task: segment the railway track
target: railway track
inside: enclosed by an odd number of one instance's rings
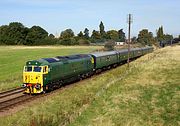
[[[71,86],[72,86],[72,84],[68,84],[58,89],[45,94],[33,95],[23,94],[23,90],[25,89],[21,88],[13,89],[5,92],[1,92],[0,95],[0,115],[1,113],[1,112],[5,112],[5,114],[9,110],[29,101],[30,100],[34,100],[38,98],[50,95],[53,93],[59,92],[59,91],[64,89],[62,88],[67,88]],[[85,81],[100,74],[100,73],[104,73],[110,70],[108,69],[109,70],[102,71],[99,73],[97,73],[91,77],[89,77],[85,79],[81,80],[81,81]],[[80,81],[76,81],[77,82],[71,82],[74,84]]]
[[[12,89],[7,91],[1,92],[0,93],[0,99],[6,97],[17,94],[23,92],[24,89],[20,87],[18,88]]]
[[[17,107],[17,106],[27,102],[30,100],[34,100],[41,97],[48,95],[48,94],[32,95],[27,94],[23,94],[24,88],[15,88],[17,89],[12,89],[7,91],[1,92],[0,93],[0,114],[7,113],[8,111],[9,110],[14,108]]]
[[[3,101],[0,102],[0,112],[3,112],[4,111],[12,108],[16,106],[14,105],[20,104],[29,100],[35,97],[36,96],[27,95],[23,95],[25,94],[21,95],[17,97],[16,97]]]
[[[24,89],[20,87],[21,88],[17,88],[2,92],[0,92],[0,112],[1,112],[3,111],[11,108],[15,106],[13,105],[17,105],[17,104],[22,102],[26,100],[30,97],[32,96],[24,95],[23,93]]]
[[[35,99],[49,95],[53,93],[60,92],[58,91],[64,89],[62,88],[66,88],[73,85],[70,85],[73,83],[74,84],[80,81],[75,81],[77,82],[73,82],[70,84],[68,84],[64,86],[59,89],[55,90],[45,94],[34,95],[30,95],[24,94],[23,93],[24,88],[18,88],[3,92],[0,92],[0,113],[3,112],[4,112],[17,106],[24,103],[29,101],[30,100],[35,100]],[[81,80],[81,81],[85,81],[100,74],[100,73],[104,73],[110,70],[108,69],[103,71],[102,71],[99,73],[97,73],[91,77],[89,77],[85,79]]]

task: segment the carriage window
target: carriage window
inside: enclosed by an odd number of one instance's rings
[[[41,67],[34,67],[34,72],[41,72]]]
[[[32,72],[32,67],[25,67],[25,71],[28,72]]]

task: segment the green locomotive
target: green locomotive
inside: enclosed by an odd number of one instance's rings
[[[99,52],[88,54],[82,54],[66,56],[59,56],[52,58],[43,58],[38,60],[34,60],[26,62],[23,73],[23,85],[25,88],[25,93],[37,94],[40,93],[53,90],[54,88],[58,88],[63,85],[72,82],[76,80],[85,78],[101,71],[108,68],[114,67],[123,62],[127,61],[128,55],[128,50],[127,49],[119,51]],[[146,47],[144,48],[139,48],[131,49],[130,52],[130,59],[132,59],[144,55],[153,51],[153,47]]]

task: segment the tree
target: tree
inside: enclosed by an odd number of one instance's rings
[[[131,41],[132,43],[136,43],[137,42],[137,38],[135,36],[133,37],[132,37]]]
[[[60,44],[65,45],[74,45],[78,44],[75,38],[73,30],[69,29],[65,29],[67,30],[61,32],[60,37]]]
[[[157,39],[159,42],[164,40],[164,37],[163,26],[159,27],[159,29],[157,31]]]
[[[17,22],[11,22],[13,23],[9,23],[9,25],[7,25],[1,26],[0,31],[0,39],[1,43],[3,43],[9,45],[19,45],[24,43],[25,41],[26,36],[28,32],[28,28],[24,27],[25,26],[21,23]]]
[[[52,34],[49,34],[49,38],[55,39],[54,38],[56,37]]]
[[[143,45],[150,45],[154,44],[155,40],[154,40],[152,32],[148,32],[148,29],[144,29],[140,31],[138,35],[137,42],[141,43]]]
[[[173,40],[173,36],[169,34],[165,34],[167,35],[164,35],[164,39],[165,41],[169,41]]]
[[[85,27],[84,33],[84,37],[87,39],[89,39],[89,30],[86,28]]]
[[[115,30],[109,30],[111,31],[107,31],[107,39],[117,41],[119,41],[119,35],[117,31]]]
[[[91,37],[92,42],[96,43],[94,42],[100,42],[101,40],[101,35],[98,31],[94,30],[93,31]]]
[[[118,29],[119,41],[124,42],[125,42],[126,38],[125,33],[124,34],[123,29],[120,29],[119,31]]]
[[[25,45],[41,45],[46,43],[42,42],[48,37],[48,32],[39,26],[34,26],[30,28],[28,33],[26,37],[26,41]]]
[[[48,32],[39,26],[34,26],[30,28],[25,27],[22,23],[16,22],[12,22],[8,24],[10,25],[6,25],[0,26],[0,44],[9,45],[40,45],[44,44],[49,45],[55,44],[57,41],[57,40],[53,34],[50,34],[48,37]]]
[[[79,31],[81,32],[77,35],[79,38],[83,38],[84,36],[82,31]]]
[[[99,27],[101,38],[105,38],[106,36],[105,28],[103,22],[101,20]]]
[[[62,39],[68,39],[72,37],[74,37],[74,33],[72,29],[66,29],[66,30],[61,32],[60,37]]]
[[[8,25],[4,25],[0,27],[0,44],[8,44],[9,40],[10,42],[10,37],[8,37],[9,30],[9,26]]]

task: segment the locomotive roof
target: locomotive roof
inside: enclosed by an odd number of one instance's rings
[[[90,56],[87,54],[77,54],[77,55],[63,56],[58,56],[50,58],[43,58],[38,60],[34,60],[28,61],[27,60],[26,65],[46,65],[50,63],[59,62],[61,62],[69,60],[73,60],[87,58]]]
[[[43,59],[38,59],[40,60],[34,60],[28,61],[27,60],[26,65],[31,65],[29,66],[33,65],[37,65],[38,66],[43,65],[47,65],[49,63],[47,61]]]
[[[104,52],[95,52],[90,54],[96,57],[100,57],[109,55],[113,55],[117,53],[116,51],[108,51]]]
[[[78,54],[76,55],[62,56],[58,56],[51,58],[42,58],[45,60],[50,63],[57,62],[62,62],[60,61],[64,62],[62,61],[73,60],[78,59],[87,58],[90,56],[86,54]]]

